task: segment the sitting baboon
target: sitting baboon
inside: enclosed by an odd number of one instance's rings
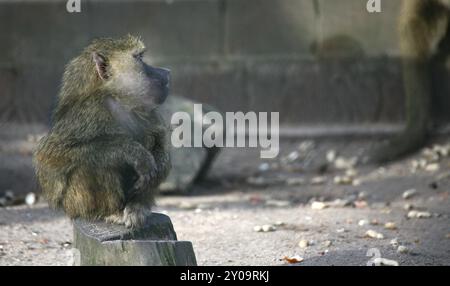
[[[431,112],[432,97],[431,68],[432,64],[443,60],[450,50],[448,45],[450,9],[446,0],[403,0],[401,13],[399,19],[399,40],[402,59],[403,83],[406,102],[406,127],[402,134],[392,140],[385,146],[376,151],[372,159],[377,162],[384,162],[396,159],[415,151],[425,144],[432,123]]]
[[[131,36],[118,39],[97,39],[84,49],[82,53],[68,64],[65,70],[56,108],[53,114],[53,125],[48,135],[40,141],[34,159],[38,180],[50,207],[63,209],[71,218],[104,219],[109,222],[123,224],[129,227],[138,227],[142,225],[154,201],[155,189],[168,174],[170,167],[170,161],[166,137],[167,129],[155,108],[164,102],[168,94],[169,84],[169,70],[149,66],[143,62],[144,45],[139,39]]]

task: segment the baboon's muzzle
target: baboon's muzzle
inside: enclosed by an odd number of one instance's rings
[[[158,104],[160,104],[164,102],[168,95],[170,87],[170,70],[168,69],[150,66],[151,65],[146,65],[146,66],[145,70],[147,75],[151,80],[154,83],[155,87],[159,89],[160,91],[155,99]]]

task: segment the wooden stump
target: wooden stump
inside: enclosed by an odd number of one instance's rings
[[[124,266],[128,265],[139,266],[163,266],[196,265],[196,259],[191,242],[187,241],[178,241],[173,226],[169,217],[159,213],[153,213],[147,219],[144,227],[137,229],[129,229],[121,225],[108,224],[104,222],[93,222],[82,220],[77,220],[73,221],[74,229],[74,263],[81,266],[108,265]]]

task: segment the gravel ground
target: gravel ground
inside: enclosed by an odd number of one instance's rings
[[[207,181],[188,195],[164,195],[159,198],[156,211],[168,214],[172,220],[179,239],[192,241],[199,265],[288,265],[286,258],[304,259],[297,265],[366,265],[372,257],[366,256],[370,251],[383,258],[397,261],[401,265],[450,265],[450,203],[449,196],[450,174],[450,158],[446,156],[419,161],[427,156],[420,154],[381,168],[368,166],[337,168],[339,159],[326,161],[326,153],[332,159],[330,150],[336,150],[338,155],[348,159],[349,155],[362,154],[372,143],[362,141],[316,142],[313,146],[297,141],[282,141],[280,159],[276,163],[260,160],[258,150],[228,149],[221,153]],[[61,213],[49,210],[43,201],[33,206],[19,206],[0,208],[0,265],[69,265],[71,258],[72,225]],[[425,212],[428,218],[407,218],[408,213],[412,210]],[[405,199],[402,194],[408,189],[416,189],[415,195]],[[258,226],[273,227],[273,231],[265,232],[254,231]],[[383,236],[378,238],[366,237],[369,229]],[[420,165],[413,170],[413,164]]]

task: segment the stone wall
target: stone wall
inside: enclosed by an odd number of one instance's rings
[[[369,14],[366,10],[366,0],[139,0],[116,1],[81,0],[82,13],[67,13],[65,0],[28,0],[22,1],[0,0],[0,95],[0,121],[47,122],[65,63],[79,52],[92,38],[102,36],[120,36],[128,33],[140,35],[148,47],[147,61],[171,68],[173,75],[173,93],[212,104],[224,111],[252,110],[261,111],[280,111],[280,119],[283,124],[297,125],[399,122],[403,117],[403,99],[395,27],[400,1],[396,0],[382,1],[382,13]],[[442,87],[437,100],[441,117],[445,118],[449,104],[445,96],[447,88]],[[323,55],[329,49],[331,56]]]

